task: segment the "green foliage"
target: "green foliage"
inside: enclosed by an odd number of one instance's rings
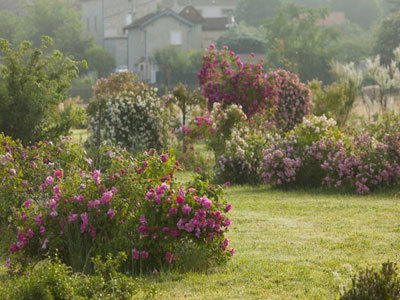
[[[93,87],[95,84],[95,79],[91,77],[81,77],[72,81],[71,85],[71,89],[68,92],[68,96],[71,97],[77,97],[79,96],[84,102],[88,103],[91,98],[93,94]]]
[[[85,55],[84,55],[87,60],[89,70],[97,72],[98,77],[102,78],[103,77],[108,77],[112,73],[115,68],[116,64],[115,59],[109,52],[97,46],[93,46],[85,51]]]
[[[45,37],[40,48],[32,48],[30,42],[23,42],[17,50],[13,50],[8,40],[0,40],[0,50],[5,56],[0,59],[0,100],[0,131],[14,138],[19,138],[25,144],[43,139],[53,138],[60,135],[66,135],[69,130],[68,122],[61,124],[55,124],[57,117],[57,106],[65,97],[71,81],[78,76],[78,67],[86,65],[64,57],[62,53],[56,50],[47,54],[47,49],[52,43],[51,38]]]
[[[315,78],[328,82],[332,79],[329,71],[329,64],[334,55],[332,45],[339,39],[339,32],[336,28],[319,26],[317,23],[320,19],[327,15],[327,10],[323,9],[314,9],[298,6],[294,4],[289,4],[277,12],[274,17],[267,20],[264,25],[267,43],[269,47],[267,51],[268,61],[269,67],[287,69],[299,75],[300,79],[303,81],[311,80]]]
[[[261,31],[253,27],[246,26],[246,25],[242,23],[237,26],[233,27],[226,31],[220,36],[216,42],[216,46],[219,48],[222,48],[222,46],[228,46],[230,50],[240,54],[241,53],[252,53],[250,52],[259,53],[265,53],[266,47],[266,43],[263,35]]]
[[[237,5],[235,13],[238,22],[243,22],[250,26],[257,26],[261,25],[264,19],[268,17],[272,17],[281,6],[281,0],[240,0]]]
[[[339,127],[345,126],[348,119],[357,95],[357,85],[352,81],[343,81],[336,82],[326,87],[322,87],[321,83],[316,80],[310,82],[308,86],[312,91],[314,106],[314,114],[318,116],[326,115],[327,117],[332,118],[337,121]]]
[[[14,37],[19,28],[20,25],[18,17],[15,16],[6,12],[0,12],[0,37],[8,40],[11,41]]]
[[[34,300],[38,299],[49,300],[69,300],[76,299],[80,300],[89,299],[131,299],[137,292],[138,287],[134,279],[116,271],[121,264],[127,260],[126,254],[120,254],[115,258],[109,254],[104,262],[98,257],[93,260],[95,268],[95,274],[88,276],[72,273],[71,269],[62,263],[57,259],[53,260],[47,259],[42,261],[32,268],[31,272],[27,274],[13,277],[0,284],[0,295],[1,299],[10,300]]]
[[[400,298],[400,281],[397,264],[392,262],[387,262],[382,264],[382,268],[378,271],[372,268],[361,271],[358,275],[352,278],[352,286],[342,294],[340,298],[342,300],[382,300],[380,299],[394,300]]]
[[[383,64],[388,65],[394,57],[393,52],[400,44],[400,11],[395,11],[389,16],[383,20],[378,29],[376,38],[373,49],[374,53],[380,55],[381,61]]]
[[[80,13],[77,9],[72,6],[73,0],[34,0],[31,5],[26,5],[26,15],[18,21],[22,23],[21,30],[17,33],[16,42],[20,42],[24,40],[28,40],[32,42],[34,46],[38,47],[41,43],[41,37],[45,35],[54,39],[54,48],[60,50],[66,55],[71,55],[78,59],[84,59],[83,55],[86,49],[90,48],[93,43],[92,39],[84,36]]]
[[[350,20],[350,21],[359,25],[366,30],[370,28],[382,15],[382,9],[377,0],[332,0],[331,3],[331,11],[340,11],[345,13],[346,18]]]

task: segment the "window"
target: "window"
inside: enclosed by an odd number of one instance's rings
[[[182,32],[180,31],[171,31],[170,34],[170,39],[171,45],[182,45]]]
[[[140,63],[142,64],[139,64],[139,69],[142,73],[143,72],[145,68],[145,64],[144,63]]]

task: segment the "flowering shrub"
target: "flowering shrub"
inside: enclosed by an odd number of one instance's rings
[[[133,159],[129,153],[115,148],[100,148],[100,169],[79,168],[73,167],[53,170],[42,178],[33,195],[19,194],[21,206],[15,206],[10,221],[10,228],[16,235],[8,248],[13,258],[37,260],[57,252],[61,260],[76,271],[90,272],[91,268],[90,258],[99,255],[103,257],[109,253],[125,252],[129,257],[129,263],[125,264],[131,271],[154,268],[180,260],[175,253],[176,247],[188,241],[210,250],[214,259],[223,260],[232,255],[234,250],[228,248],[229,240],[224,236],[232,222],[225,215],[231,208],[222,201],[222,190],[198,179],[184,186],[179,185],[174,179],[174,171],[180,167],[169,153],[158,155],[152,151],[146,153]],[[87,158],[87,165],[92,162]]]
[[[269,72],[267,79],[271,85],[275,87],[277,91],[277,95],[274,107],[274,115],[277,126],[282,128],[285,132],[291,130],[296,125],[302,122],[304,117],[308,116],[311,112],[312,107],[311,94],[310,90],[306,86],[305,84],[301,83],[297,75],[284,70]]]
[[[2,200],[0,204],[0,218],[4,221],[10,214],[13,207],[21,207],[24,198],[28,199],[34,197],[46,184],[45,180],[47,176],[52,175],[57,170],[67,176],[72,172],[79,170],[86,170],[89,166],[88,161],[84,160],[85,154],[82,148],[71,142],[70,138],[62,138],[58,143],[46,142],[40,142],[28,147],[23,147],[20,143],[0,134],[0,197]]]
[[[336,122],[332,119],[328,120],[325,116],[319,117],[313,116],[305,120],[285,136],[277,139],[271,146],[264,151],[264,160],[261,166],[263,170],[262,176],[265,182],[275,184],[279,186],[301,186],[305,185],[318,186],[322,184],[322,180],[325,176],[325,171],[321,166],[321,164],[327,156],[331,155],[343,147],[343,135],[336,126]]]
[[[264,160],[262,164],[264,182],[282,186],[316,186],[325,185],[330,187],[355,190],[360,194],[365,194],[376,188],[396,185],[400,178],[400,167],[398,160],[396,144],[397,140],[395,129],[384,134],[384,126],[380,129],[370,131],[383,141],[378,140],[366,131],[353,138],[349,138],[340,132],[333,119],[313,116],[295,128],[284,137],[279,139],[270,147],[264,151]]]
[[[128,91],[117,96],[107,98],[105,101],[101,99],[102,105],[97,105],[93,103],[89,110],[91,116],[90,123],[93,136],[100,134],[102,140],[106,140],[126,148],[133,153],[137,153],[146,149],[154,148],[160,150],[166,146],[168,138],[167,123],[163,115],[163,107],[160,100],[156,94],[156,89],[145,87],[142,86],[135,91]],[[98,131],[100,125],[100,133]]]
[[[212,44],[203,58],[203,64],[202,68],[198,74],[199,84],[202,90],[203,95],[208,99],[208,104],[210,111],[215,103],[221,103],[224,107],[233,104],[240,105],[247,116],[250,116],[259,111],[269,111],[272,107],[274,103],[275,93],[274,87],[269,84],[267,77],[262,71],[262,60],[259,65],[250,61],[243,63],[237,55],[225,46],[218,52]]]
[[[256,184],[261,182],[261,170],[260,165],[263,158],[263,151],[267,146],[267,140],[259,133],[250,133],[248,129],[239,131],[241,130],[233,130],[231,138],[225,142],[225,153],[219,156],[215,166],[217,179],[218,181],[223,182],[229,181],[229,182],[237,184]]]
[[[148,86],[139,80],[137,76],[130,72],[121,72],[113,75],[108,78],[102,78],[98,80],[96,84],[93,88],[93,96],[97,99],[106,99],[120,95],[124,93],[132,92],[135,94],[139,92],[144,89],[148,89]]]

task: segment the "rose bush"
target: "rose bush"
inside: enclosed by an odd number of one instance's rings
[[[20,201],[13,206],[9,229],[16,234],[8,247],[13,261],[40,260],[57,252],[60,259],[76,271],[91,272],[91,258],[99,255],[103,257],[110,253],[115,254],[123,250],[131,259],[124,266],[131,271],[151,270],[180,260],[175,250],[182,245],[189,242],[207,250],[211,259],[222,261],[231,256],[235,251],[228,248],[229,240],[224,236],[232,222],[225,215],[231,208],[223,201],[221,188],[202,181],[198,178],[186,185],[181,185],[175,180],[174,173],[180,166],[169,153],[158,155],[152,150],[133,159],[128,152],[115,148],[101,147],[100,165],[95,169],[90,159],[81,158],[85,164],[81,169],[78,165],[70,166],[64,165],[63,169],[43,168],[43,174],[36,182],[37,186],[30,195],[23,193],[16,196]]]

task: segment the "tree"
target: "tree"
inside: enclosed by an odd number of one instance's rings
[[[332,76],[329,72],[329,63],[335,54],[333,45],[338,40],[340,33],[337,28],[320,26],[316,23],[327,15],[327,10],[302,7],[294,4],[289,4],[279,11],[275,17],[267,20],[264,26],[268,46],[267,54],[269,67],[274,68],[284,68],[298,74],[302,81],[310,80],[317,78],[326,82],[331,80]]]
[[[111,73],[112,73],[115,68],[116,64],[115,59],[109,52],[100,47],[94,46],[85,51],[85,55],[84,55],[87,59],[89,70],[97,72],[98,77],[107,77]]]
[[[259,53],[265,53],[266,49],[266,45],[264,37],[261,31],[253,27],[248,27],[242,23],[226,31],[220,36],[216,42],[216,46],[219,48],[226,45],[233,51],[237,53],[252,53],[250,52]]]
[[[5,55],[0,60],[0,131],[16,139],[20,139],[25,144],[44,139],[52,139],[63,134],[68,134],[70,121],[68,117],[60,119],[57,110],[58,105],[65,97],[71,81],[78,76],[78,67],[85,67],[84,63],[77,62],[63,56],[62,52],[55,50],[48,54],[47,49],[51,46],[52,40],[48,37],[44,37],[40,48],[32,48],[31,43],[26,41],[21,44],[18,50],[13,50],[11,44],[6,40],[0,38],[0,51]]]
[[[378,29],[376,38],[373,49],[375,54],[380,55],[381,61],[385,65],[389,64],[394,57],[393,52],[400,44],[400,10],[393,13],[381,23]]]
[[[84,59],[83,55],[86,49],[90,48],[94,43],[93,39],[88,37],[84,36],[80,13],[73,5],[74,0],[34,0],[31,4],[26,6],[26,16],[20,19],[22,23],[21,29],[17,34],[15,42],[20,42],[24,40],[31,41],[34,47],[40,47],[42,36],[48,36],[54,39],[54,48],[59,50],[66,55],[72,55],[76,59]]]
[[[381,17],[383,12],[381,7],[376,0],[332,0],[331,3],[331,11],[341,11],[345,13],[346,18],[350,20],[350,21],[359,25],[364,29],[369,29],[373,23]]]
[[[14,37],[20,25],[18,17],[15,16],[6,12],[0,12],[0,37],[11,41]]]
[[[281,0],[240,0],[237,6],[235,14],[238,22],[243,22],[250,26],[257,26],[261,25],[264,19],[268,17],[272,17],[281,6]]]

